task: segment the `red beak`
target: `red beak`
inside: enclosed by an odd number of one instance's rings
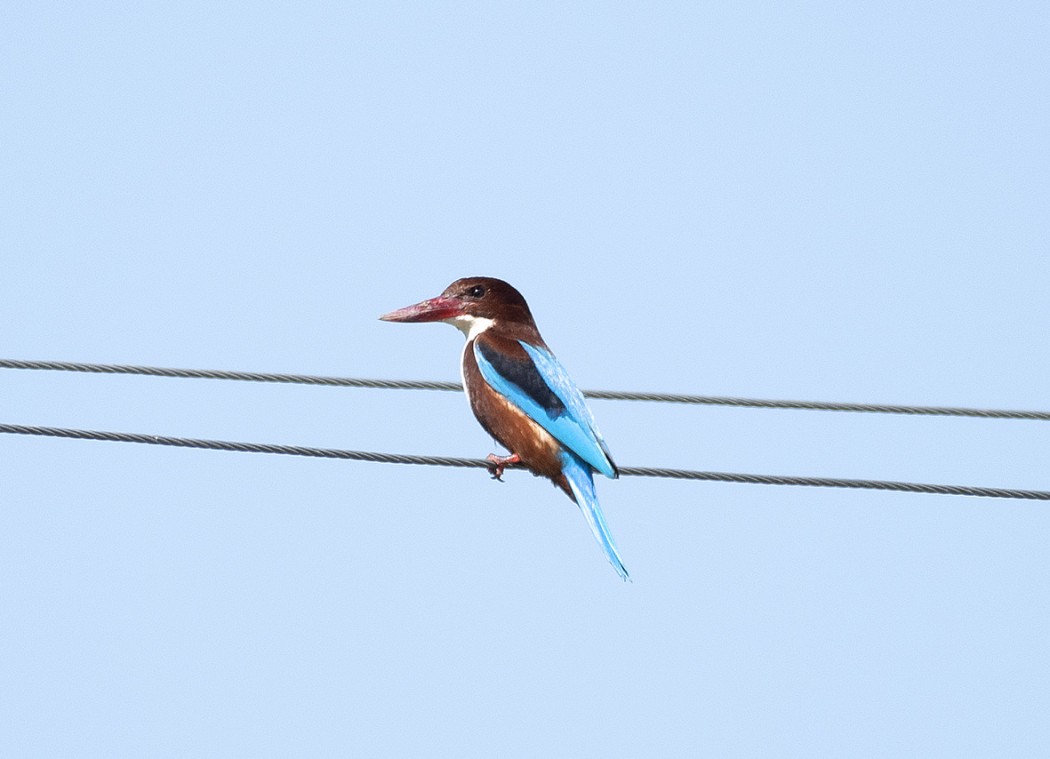
[[[393,322],[427,322],[442,321],[461,314],[463,304],[457,299],[438,296],[434,298],[381,315],[378,319]]]

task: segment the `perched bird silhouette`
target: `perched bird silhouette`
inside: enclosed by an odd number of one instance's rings
[[[592,477],[594,470],[614,479],[619,472],[579,389],[541,337],[526,301],[516,289],[502,280],[486,277],[468,277],[453,282],[440,296],[382,315],[381,320],[396,322],[446,322],[460,329],[467,339],[462,358],[463,384],[473,412],[484,429],[511,453],[507,456],[488,455],[491,473],[499,480],[506,466],[520,463],[536,475],[548,478],[578,505],[601,548],[621,578],[629,579],[599,504]]]

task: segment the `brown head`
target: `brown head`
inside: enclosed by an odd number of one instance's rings
[[[444,321],[452,324],[469,336],[497,323],[507,327],[514,326],[535,329],[534,321],[526,301],[516,289],[504,281],[489,277],[468,277],[457,280],[447,287],[440,295],[380,316],[381,320],[396,322],[423,322]]]

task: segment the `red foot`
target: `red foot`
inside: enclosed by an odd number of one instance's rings
[[[491,464],[490,471],[494,480],[502,481],[502,475],[507,465],[520,463],[520,457],[516,454],[512,454],[508,456],[498,456],[494,453],[490,453],[485,460]]]

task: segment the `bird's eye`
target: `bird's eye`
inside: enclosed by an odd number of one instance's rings
[[[472,298],[480,298],[484,296],[486,291],[484,286],[480,285],[475,285],[468,289],[467,295]]]

